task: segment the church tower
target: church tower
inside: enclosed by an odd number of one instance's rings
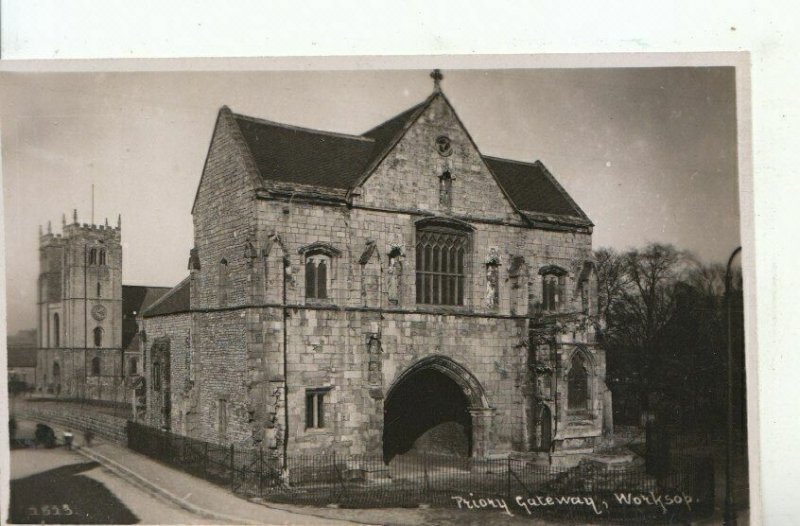
[[[121,220],[115,228],[108,225],[80,224],[75,210],[72,223],[67,224],[66,218],[62,218],[63,234],[53,234],[49,224],[46,232],[40,236],[39,316],[39,329],[40,347],[47,349],[120,349],[122,342],[122,273]]]

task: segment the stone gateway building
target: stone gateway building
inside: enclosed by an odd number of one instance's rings
[[[143,312],[148,423],[206,441],[271,448],[275,456],[324,453],[397,455],[416,448],[478,457],[511,453],[575,457],[593,451],[611,427],[611,400],[605,381],[605,353],[597,346],[597,288],[592,259],[592,223],[540,162],[529,163],[483,156],[441,89],[435,74],[435,90],[426,100],[359,136],[311,130],[220,110],[193,207],[194,246],[189,259],[189,277]]]

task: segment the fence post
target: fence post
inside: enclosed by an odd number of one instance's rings
[[[259,497],[263,497],[263,447],[261,444],[259,447],[259,467],[258,471],[259,491]]]
[[[511,499],[511,459],[509,455],[507,458],[507,499],[510,503]]]
[[[338,481],[338,471],[336,463],[336,455],[335,451],[334,451],[331,458],[332,458],[332,466],[333,470],[332,470],[331,474],[336,477],[331,485],[332,492],[331,495],[331,502],[333,502],[333,490],[335,486]]]
[[[203,466],[203,474],[206,479],[208,476],[208,455],[209,455],[208,451],[209,443],[207,442],[203,442],[204,444]]]
[[[230,444],[230,473],[231,471],[230,479],[231,489],[234,489],[235,474],[235,470],[234,455],[235,455],[234,444]]]

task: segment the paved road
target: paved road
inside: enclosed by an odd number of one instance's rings
[[[9,511],[9,521],[13,523],[78,524],[219,524],[219,522],[201,518],[160,500],[136,488],[99,465],[74,452],[59,447],[53,449],[35,448],[16,449],[11,451],[11,505]],[[17,438],[32,438],[35,425],[29,422],[20,422],[17,434]]]

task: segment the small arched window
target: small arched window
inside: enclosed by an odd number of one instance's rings
[[[53,318],[53,325],[54,343],[54,347],[60,347],[60,318],[58,313],[54,313]]]
[[[328,299],[328,273],[329,259],[326,255],[316,254],[318,255],[308,256],[306,260],[305,274],[306,294],[307,299]]]
[[[97,283],[96,290],[97,296],[98,298],[101,297],[101,284],[99,283]]]
[[[89,252],[89,259],[88,264],[91,265],[95,265],[97,261],[97,251],[95,248],[91,248]]]
[[[219,264],[218,273],[218,292],[219,306],[223,307],[227,306],[228,301],[229,279],[229,266],[226,259],[222,259]]]
[[[452,203],[452,177],[450,171],[444,171],[439,178],[440,179],[439,192],[439,204],[445,207],[450,207]]]
[[[91,362],[91,375],[94,376],[99,376],[101,373],[101,361],[100,357],[94,357]]]
[[[58,381],[60,377],[60,366],[58,362],[54,362],[53,365],[52,374],[54,381]]]
[[[100,327],[96,327],[93,331],[94,342],[94,346],[97,347],[102,347],[103,331],[104,330]]]
[[[133,375],[138,374],[138,359],[135,357],[133,357],[129,359],[128,366],[128,373],[129,375]]]
[[[160,391],[161,387],[161,366],[160,362],[154,362],[152,366],[152,383],[154,391]]]
[[[568,373],[568,409],[571,411],[585,411],[589,409],[589,377],[586,360],[581,352],[576,352],[572,359],[570,369]]]
[[[106,250],[102,248],[99,252],[99,265],[106,265]]]

